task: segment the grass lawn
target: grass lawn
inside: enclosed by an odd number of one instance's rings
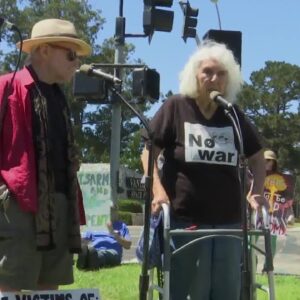
[[[79,271],[76,267],[74,268],[75,274],[75,280],[74,284],[65,287],[66,289],[81,288],[99,288],[101,300],[132,300],[139,299],[139,293],[138,288],[139,278],[141,267],[137,264],[125,264],[120,266],[112,268],[101,269],[97,271]]]
[[[98,271],[88,271],[86,272],[80,271],[75,268],[75,283],[64,288],[66,289],[89,288],[99,288],[101,297],[101,300],[135,300],[139,299],[138,284],[139,286],[139,279],[141,271],[141,266],[138,264],[126,264],[118,267],[107,269],[102,269]],[[300,300],[300,277],[290,276],[275,276],[276,300]],[[260,291],[258,291],[257,300],[268,300],[267,294]],[[263,284],[267,284],[267,278],[264,276],[257,276],[257,281]],[[154,297],[154,299],[158,299],[158,297]]]
[[[300,300],[300,277],[292,276],[275,276],[275,292],[276,300]],[[269,299],[266,293],[259,290],[258,291],[257,296],[257,300],[267,300]],[[257,282],[267,285],[267,280],[266,276],[257,276]]]

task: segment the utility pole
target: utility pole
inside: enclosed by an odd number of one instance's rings
[[[124,64],[124,46],[126,37],[144,37],[149,36],[150,40],[155,30],[171,32],[173,21],[174,12],[161,10],[155,8],[156,5],[171,7],[174,0],[144,0],[146,12],[144,12],[144,17],[143,21],[144,31],[150,31],[146,34],[125,34],[125,17],[123,17],[123,12],[124,0],[119,0],[119,15],[116,19],[115,38],[115,42],[116,48],[114,61],[116,66],[114,70],[114,75],[118,78],[122,79],[122,68],[116,67],[123,64]],[[110,161],[111,199],[114,204],[117,203],[119,180],[120,152],[121,126],[121,104],[120,100],[116,94],[112,94],[112,125],[111,138]]]
[[[116,204],[118,199],[119,173],[120,159],[120,151],[121,129],[121,103],[116,95],[112,95],[112,125],[111,138],[110,161],[110,175],[111,195],[111,199],[114,204]],[[119,0],[119,16],[116,20],[115,41],[116,48],[115,53],[115,57],[114,61],[116,65],[123,64],[124,62],[124,41],[125,19],[123,16],[123,0]],[[115,68],[114,75],[118,78],[122,79],[122,73],[123,73],[121,68]]]
[[[124,63],[124,46],[126,37],[144,37],[148,36],[150,41],[153,35],[154,31],[164,31],[168,32],[172,30],[174,13],[171,11],[167,11],[155,8],[156,6],[171,7],[173,3],[173,0],[144,0],[144,9],[143,20],[144,34],[125,34],[125,19],[123,16],[123,0],[119,0],[119,15],[116,20],[115,41],[116,46],[115,55],[115,66],[114,73],[115,77],[122,79],[122,68],[116,67]],[[111,199],[114,204],[117,203],[118,197],[120,154],[121,122],[121,104],[118,92],[121,92],[122,86],[118,85],[119,91],[112,94],[112,124],[111,139],[110,162],[111,195]],[[146,185],[148,185],[145,202],[144,229],[144,243],[143,264],[140,277],[139,288],[140,293],[139,298],[141,300],[146,300],[149,285],[148,262],[150,223],[152,176],[153,164],[151,151],[149,149],[148,173]],[[148,124],[144,123],[146,128]],[[148,127],[148,133],[150,132]]]

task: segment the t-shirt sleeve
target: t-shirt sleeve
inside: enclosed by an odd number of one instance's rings
[[[87,232],[83,232],[81,235],[81,238],[87,240],[92,240],[92,237],[93,235],[91,231],[85,231]]]
[[[124,222],[119,221],[115,221],[113,224],[113,229],[117,231],[118,231],[119,235],[129,241],[131,240],[131,238],[129,230],[127,226]]]
[[[132,240],[131,239],[130,233],[128,227],[127,228],[126,224],[124,224],[121,230],[120,235],[128,241]]]
[[[174,123],[176,104],[176,97],[172,97],[167,99],[160,108],[154,116],[149,125],[150,129],[150,133],[152,137],[153,144],[161,149],[165,148],[173,143],[175,136]],[[144,130],[142,133],[142,137],[146,140],[149,140],[149,133]]]

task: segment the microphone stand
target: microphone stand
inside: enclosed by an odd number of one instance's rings
[[[143,116],[124,98],[114,86],[109,86],[109,88],[114,94],[118,96],[127,107],[134,112],[134,113],[140,120],[144,126],[147,132],[149,138],[148,147],[149,154],[148,159],[148,167],[147,174],[145,178],[145,201],[144,220],[143,243],[143,258],[142,269],[139,280],[139,300],[146,300],[149,286],[149,276],[148,272],[149,260],[149,244],[150,226],[151,204],[151,190],[153,182],[153,176],[152,178],[153,170],[153,145],[152,140],[153,136],[150,129],[149,125],[144,116]]]
[[[247,180],[246,173],[246,161],[243,142],[241,129],[236,114],[232,114],[232,111],[234,111],[234,106],[229,110],[224,108],[225,114],[229,119],[232,123],[238,139],[239,147],[239,156],[238,163],[240,188],[241,208],[242,230],[243,253],[242,274],[242,281],[241,300],[250,300],[251,294],[251,280],[249,263],[248,248],[249,241],[248,238],[247,210],[246,191]]]

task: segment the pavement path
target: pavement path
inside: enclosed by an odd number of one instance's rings
[[[274,274],[285,274],[296,275],[300,276],[300,227],[296,228],[288,228],[287,235],[283,237],[278,237],[277,242],[277,252],[274,261]],[[129,226],[130,233],[132,238],[133,244],[130,250],[124,250],[123,257],[123,262],[137,262],[136,258],[135,253],[137,242],[142,230],[142,226]],[[262,269],[264,258],[262,255],[258,254],[258,271],[259,273]],[[258,246],[263,248],[263,242],[264,240],[261,236],[258,242]]]
[[[135,254],[137,243],[142,231],[143,226],[128,226],[129,231],[132,239],[132,246],[130,250],[123,249],[123,262],[137,262],[136,256]]]
[[[300,227],[296,228],[288,228],[286,236],[279,236],[277,239],[277,249],[276,254],[273,261],[274,267],[274,274],[283,274],[300,275]],[[263,266],[264,258],[262,255],[259,255],[258,271],[261,271]],[[260,245],[263,245],[263,240],[261,237],[258,243]]]

